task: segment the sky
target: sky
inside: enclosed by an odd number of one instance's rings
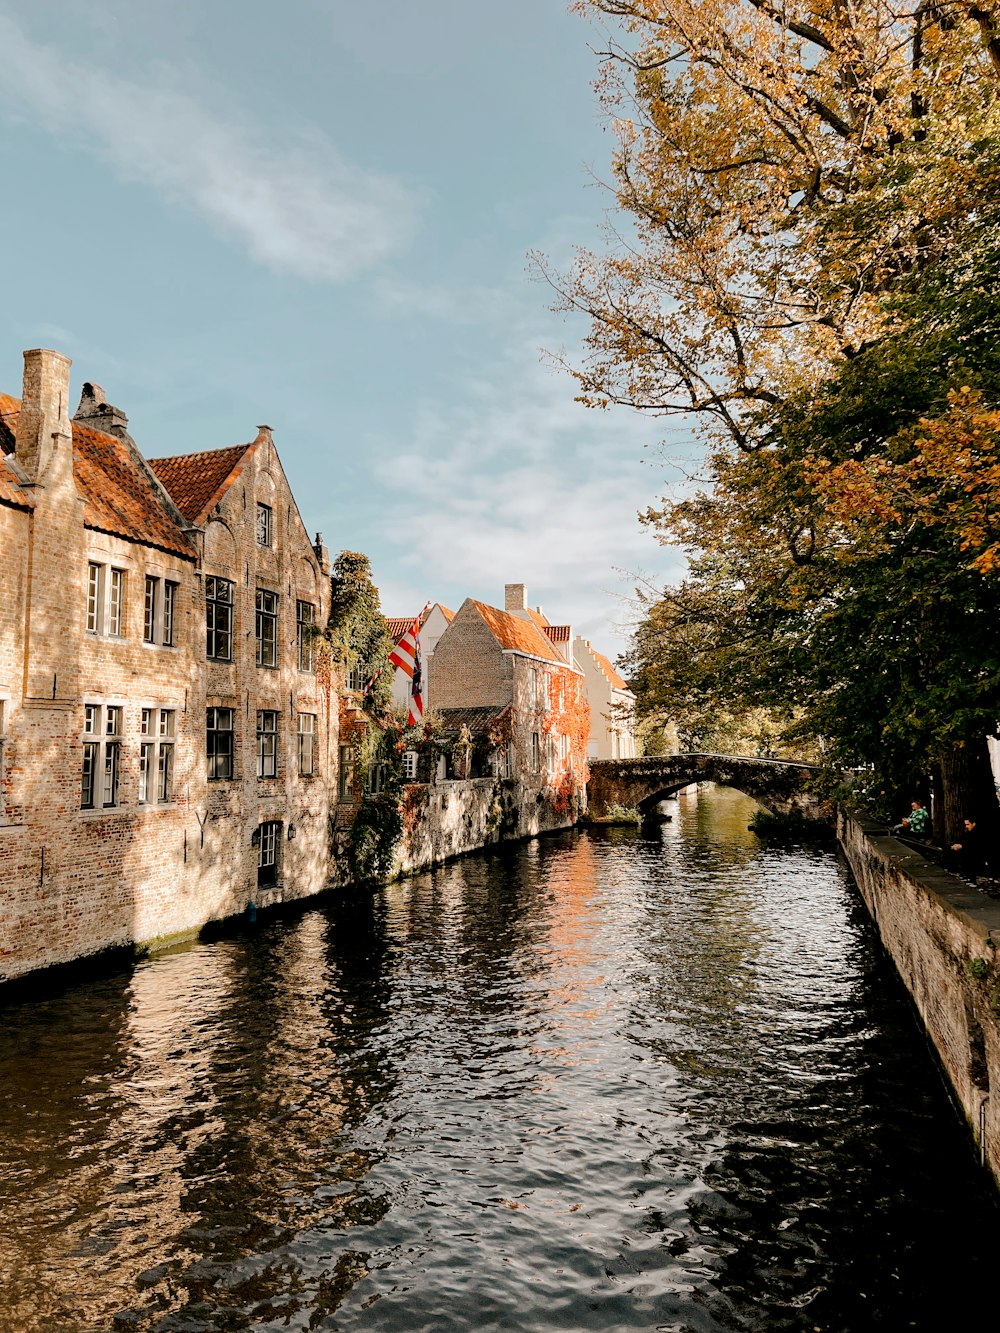
[[[364,0],[286,0],[281,6],[246,0],[0,0],[0,167],[8,184],[1,225],[6,316],[0,324],[0,390],[19,394],[23,349],[48,345],[73,358],[72,397],[86,379],[101,383],[147,458],[225,447],[253,439],[259,424],[270,425],[304,521],[331,549],[368,553],[386,615],[415,613],[429,599],[457,608],[467,595],[502,607],[505,582],[527,583],[530,603],[614,655],[626,646],[636,582],[661,583],[680,563],[636,519],[670,481],[657,452],[665,424],[622,409],[597,413],[574,402],[574,381],[541,352],[574,354],[586,327],[551,311],[552,294],[528,263],[533,250],[565,268],[576,245],[599,247],[613,198],[604,187],[614,139],[592,89],[603,34],[555,0]]]

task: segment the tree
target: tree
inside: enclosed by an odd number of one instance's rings
[[[572,272],[555,282],[566,308],[584,312],[591,321],[586,362],[574,369],[583,401],[597,406],[620,402],[655,414],[696,413],[713,434],[747,450],[766,440],[769,411],[883,333],[887,318],[878,295],[949,248],[954,225],[983,203],[975,143],[992,132],[992,96],[1000,72],[993,38],[984,46],[982,10],[920,2],[895,11],[873,0],[847,7],[839,0],[773,5],[766,0],[579,0],[576,9],[620,18],[628,44],[611,41],[599,88],[609,109],[619,113],[613,187],[632,228],[602,256],[582,251]]]
[[[892,11],[874,0],[774,5],[768,0],[579,0],[578,10],[619,18],[624,36],[610,42],[600,91],[620,117],[613,186],[631,228],[603,256],[583,253],[559,285],[564,306],[590,316],[586,361],[574,370],[587,404],[624,403],[655,414],[694,413],[709,444],[704,491],[648,512],[647,521],[690,553],[690,577],[649,604],[630,661],[642,707],[673,707],[688,726],[765,705],[785,719],[787,738],[821,738],[839,760],[872,765],[888,799],[930,767],[940,773],[949,835],[962,815],[994,803],[982,742],[1000,714],[996,654],[998,530],[997,405],[1000,395],[997,219],[1000,215],[1000,125],[996,102],[1000,57],[994,13],[977,5],[916,3]]]

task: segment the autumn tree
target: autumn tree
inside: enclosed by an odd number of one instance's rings
[[[839,760],[874,765],[888,792],[932,767],[940,773],[949,835],[963,814],[995,806],[983,742],[1000,712],[996,657],[988,627],[997,623],[997,497],[995,404],[1000,400],[996,299],[1000,50],[992,11],[964,4],[770,4],[765,0],[579,0],[578,10],[618,18],[620,37],[609,41],[600,92],[619,118],[613,189],[627,222],[605,255],[583,254],[558,285],[564,305],[590,317],[586,359],[574,369],[583,401],[598,407],[620,402],[654,414],[693,413],[708,445],[704,490],[651,510],[646,520],[691,556],[690,577],[649,604],[630,662],[641,702],[647,709],[678,701],[690,716],[766,704],[784,718],[788,736],[823,738]]]

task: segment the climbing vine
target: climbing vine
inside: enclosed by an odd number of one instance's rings
[[[340,682],[340,743],[349,749],[352,757],[351,788],[362,796],[352,823],[348,851],[353,878],[363,882],[379,881],[391,873],[395,851],[403,832],[400,798],[404,783],[401,737],[402,723],[391,707],[392,673],[387,660],[392,648],[367,556],[358,552],[342,551],[333,564],[330,616],[317,653],[318,668]],[[377,770],[378,783],[371,781]]]

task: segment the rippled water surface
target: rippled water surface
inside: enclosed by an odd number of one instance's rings
[[[3,1333],[240,1330],[851,1330],[997,1326],[993,1274],[1000,1241],[997,1208],[899,987],[832,853],[764,850],[746,829],[751,803],[724,790],[674,804],[674,820],[651,839],[629,829],[557,837],[466,860],[389,888],[375,899],[349,896],[102,977],[64,985],[56,996],[10,998],[0,1009],[0,1326]]]

